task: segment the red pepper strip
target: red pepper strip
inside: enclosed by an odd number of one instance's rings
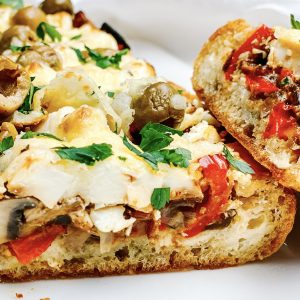
[[[292,72],[289,70],[285,68],[281,68],[279,73],[278,80],[279,84],[284,78],[289,77],[293,80],[294,80],[294,76]]]
[[[263,77],[252,75],[246,75],[246,81],[248,88],[252,94],[256,95],[261,93],[268,94],[275,92],[279,90],[276,86],[277,85],[273,83]]]
[[[196,235],[204,230],[207,225],[214,221],[218,219],[224,207],[227,203],[231,190],[228,183],[227,179],[228,163],[224,156],[219,154],[202,157],[199,161],[201,167],[204,175],[210,187],[209,196],[208,200],[196,217],[196,221],[188,226],[184,233],[186,237],[191,237]]]
[[[226,80],[231,80],[231,76],[234,72],[236,69],[238,60],[240,55],[248,51],[250,52],[255,48],[259,48],[262,41],[270,36],[273,40],[275,38],[273,29],[269,28],[265,25],[263,25],[257,29],[236,51],[234,51],[230,59],[229,65],[228,67],[225,71],[225,76]]]
[[[8,245],[10,252],[17,258],[20,263],[25,264],[30,263],[34,259],[38,257],[45,252],[55,239],[59,235],[66,233],[66,228],[61,225],[51,225],[45,227],[40,230],[34,232],[28,236],[20,238],[14,241],[9,242]]]
[[[270,172],[266,168],[261,165],[256,161],[254,159],[251,155],[241,144],[237,142],[233,142],[226,145],[228,146],[236,152],[239,153],[240,158],[249,164],[254,171],[256,173],[252,175],[260,178],[270,176]]]
[[[280,139],[286,140],[295,135],[297,131],[297,122],[294,116],[292,115],[293,111],[293,107],[284,103],[285,102],[280,102],[273,107],[271,112],[269,118],[268,124],[263,135],[265,139],[266,138],[270,138],[276,135]]]

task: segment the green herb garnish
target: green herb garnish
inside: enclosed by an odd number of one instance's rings
[[[191,153],[189,150],[182,148],[177,148],[175,149],[164,149],[157,151],[151,152],[152,156],[154,156],[158,163],[159,162],[165,163],[167,164],[171,164],[177,167],[186,168],[189,166],[189,162],[191,159]]]
[[[168,187],[164,187],[166,188],[155,188],[152,193],[151,198],[151,203],[154,208],[158,210],[159,210],[165,207],[168,202],[169,204],[170,198],[170,188]]]
[[[45,22],[41,22],[38,26],[36,30],[36,32],[39,38],[43,40],[45,39],[46,34],[50,37],[53,42],[62,40],[62,35],[57,31],[55,27]]]
[[[178,94],[182,95],[183,94],[183,90],[179,89],[181,90],[177,90]]]
[[[34,87],[32,83],[31,84],[29,91],[23,103],[19,108],[18,111],[24,114],[29,114],[32,109],[32,103],[34,95],[40,88],[35,86]],[[31,82],[35,79],[35,77],[31,77]]]
[[[297,20],[295,18],[293,14],[290,14],[290,22],[293,29],[300,29],[300,22]]]
[[[118,156],[118,158],[122,161],[126,161],[128,159],[126,157],[122,156]]]
[[[93,166],[94,165],[96,161],[101,161],[113,155],[112,148],[113,147],[109,144],[104,143],[100,144],[93,144],[89,146],[77,148],[73,147],[61,147],[55,148],[56,153],[63,159],[72,160],[91,166]]]
[[[10,45],[10,49],[14,52],[23,52],[31,48],[32,47],[27,45],[23,46]]]
[[[5,5],[10,6],[15,9],[19,9],[23,7],[24,5],[23,0],[0,0],[0,5]]]
[[[0,143],[0,154],[3,154],[3,152],[13,147],[14,143],[13,137],[9,136],[10,137],[5,137]]]
[[[46,137],[54,139],[59,141],[63,141],[57,137],[53,135],[48,133],[45,133],[37,132],[28,131],[26,132],[22,135],[21,139],[28,139],[38,137]]]
[[[170,135],[177,134],[182,137],[183,133],[184,132],[169,127],[158,123],[147,123],[140,132],[142,138],[140,146],[143,151],[151,152],[152,151],[156,151],[166,147],[173,141],[173,139]]]
[[[80,50],[76,48],[71,47],[72,51],[73,49],[76,54],[78,59],[81,63],[85,63],[87,62],[86,59]]]
[[[113,98],[115,94],[114,92],[108,91],[107,94],[108,97]]]
[[[223,149],[223,153],[230,165],[240,172],[247,174],[255,174],[254,170],[250,167],[250,165],[243,161],[236,159],[231,153],[228,148],[224,145]]]
[[[82,36],[82,34],[77,34],[79,35],[76,35],[72,37],[71,36],[71,40],[77,40],[81,38]]]
[[[289,76],[287,76],[283,78],[280,83],[281,86],[289,85],[291,82],[291,80]]]

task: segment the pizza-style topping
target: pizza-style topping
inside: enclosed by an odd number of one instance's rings
[[[130,49],[130,47],[129,45],[121,35],[107,23],[105,22],[104,22],[101,27],[101,31],[102,30],[112,35],[116,40],[118,44],[118,48],[119,50],[126,49]]]
[[[40,8],[47,14],[54,14],[59,12],[64,11],[72,15],[73,13],[73,5],[71,1],[72,0],[45,0],[41,3]]]
[[[5,31],[2,35],[0,45],[0,49],[2,53],[5,49],[9,49],[11,45],[20,44],[26,45],[26,43],[30,41],[30,42],[38,40],[37,39],[37,37],[34,31],[29,28],[28,26],[20,25],[14,25]]]
[[[257,29],[238,49],[234,51],[225,64],[223,68],[225,75],[226,80],[231,80],[231,77],[234,72],[238,66],[239,58],[240,60],[240,55],[247,52],[252,53],[253,49],[257,49],[263,51],[264,51],[265,45],[264,47],[263,42],[270,38],[270,40],[274,39],[274,33],[273,29],[270,28],[265,25],[263,25]]]
[[[186,102],[183,96],[179,95],[177,91],[171,84],[163,82],[157,82],[147,87],[141,97],[133,101],[132,106],[135,112],[133,126],[137,129],[135,130],[140,130],[146,124],[150,122],[157,123],[165,123],[172,127],[181,122],[184,116],[186,106]]]
[[[57,71],[61,70],[62,68],[62,62],[60,58],[56,52],[53,48],[47,45],[41,44],[42,45],[31,46],[27,49],[23,47],[21,49],[22,52],[17,61],[20,64],[25,67],[33,63],[43,63],[47,65]]]
[[[241,160],[236,159],[231,153],[228,148],[224,145],[223,152],[223,153],[225,156],[230,165],[236,169],[237,170],[245,174],[252,174],[256,173],[254,171],[248,163]]]
[[[198,234],[204,230],[206,226],[218,219],[226,206],[231,190],[227,179],[228,163],[224,156],[219,154],[202,157],[199,161],[200,165],[205,178],[207,180],[209,187],[209,193],[208,197],[207,202],[202,205],[201,208],[197,214],[196,219],[190,224],[187,227],[184,231],[184,235],[187,237],[192,237]]]
[[[43,40],[45,40],[46,35],[48,35],[54,43],[57,39],[57,41],[61,41],[62,37],[62,35],[57,31],[55,27],[45,22],[40,22],[36,29],[36,33],[39,38]]]
[[[242,159],[250,165],[252,170],[254,171],[254,176],[259,177],[265,177],[270,176],[270,172],[266,168],[261,165],[256,161],[254,159],[251,155],[241,144],[237,142],[233,142],[226,145],[231,148],[236,152],[239,153],[240,158]]]
[[[29,89],[30,85],[30,79],[27,73],[23,70],[15,63],[9,59],[3,56],[0,56],[0,115],[8,115],[14,112],[23,102]]]
[[[126,136],[123,137],[123,142],[126,147],[133,152],[139,156],[145,159],[153,169],[157,170],[158,163],[162,163],[171,164],[180,167],[187,168],[191,159],[191,154],[189,150],[183,148],[169,149],[162,149],[169,145],[174,139],[169,135],[174,134],[182,135],[184,133],[180,131],[161,124],[149,123],[140,131],[142,138],[140,148],[145,152],[143,152],[134,146],[128,141]]]
[[[155,188],[152,193],[151,198],[151,203],[154,208],[158,210],[159,210],[165,207],[168,202],[169,204],[170,198],[170,189],[169,187],[166,187],[162,188]]]
[[[46,15],[40,8],[33,6],[27,6],[17,11],[17,12],[13,18],[13,22],[17,25],[24,25],[29,26],[32,30],[36,30],[40,23],[46,21]]]
[[[20,263],[25,264],[29,263],[33,260],[38,257],[42,254],[50,247],[52,243],[58,236],[63,234],[67,232],[66,228],[61,225],[57,225],[49,225],[42,228],[36,231],[28,236],[20,238],[14,241],[8,242],[8,247],[12,254],[17,258]]]
[[[62,147],[56,148],[56,152],[62,159],[73,160],[87,165],[92,166],[94,165],[96,161],[101,161],[113,155],[112,148],[112,146],[108,144],[104,143],[100,144],[93,144],[89,146],[77,148],[75,147]]]
[[[268,124],[263,135],[265,139],[266,138],[276,137],[286,140],[290,138],[294,137],[297,132],[297,121],[294,114],[293,106],[285,104],[284,102],[280,102],[273,107],[271,112],[269,118]]]

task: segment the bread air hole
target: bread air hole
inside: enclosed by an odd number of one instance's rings
[[[247,228],[249,229],[253,229],[257,228],[265,221],[265,217],[263,216],[264,215],[260,216],[256,218],[251,219],[248,223],[248,224]]]

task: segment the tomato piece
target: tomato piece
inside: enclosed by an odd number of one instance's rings
[[[256,161],[254,159],[252,156],[241,144],[237,142],[233,142],[226,145],[228,146],[234,150],[234,151],[239,153],[240,158],[242,159],[249,164],[254,171],[256,173],[252,175],[254,176],[259,177],[265,177],[270,175],[270,172],[266,168],[261,165]]]
[[[268,124],[263,134],[264,138],[270,138],[276,135],[280,139],[286,140],[292,137],[294,137],[297,132],[297,123],[296,119],[293,115],[294,111],[292,106],[288,105],[283,102],[280,102],[273,107],[271,112],[269,118]]]
[[[265,94],[269,94],[275,92],[279,90],[276,85],[276,84],[271,82],[267,79],[263,77],[259,76],[251,75],[246,75],[246,82],[249,89],[251,93],[252,94],[256,95],[261,93]]]
[[[202,157],[199,161],[204,176],[208,182],[210,188],[209,193],[208,200],[197,215],[196,221],[189,225],[184,232],[186,237],[191,237],[196,235],[204,230],[207,225],[214,221],[218,219],[220,215],[227,203],[231,190],[228,183],[227,178],[227,173],[229,166],[227,161],[225,157],[219,154]]]
[[[48,249],[57,236],[66,233],[66,228],[61,225],[49,225],[51,226],[46,226],[40,230],[34,232],[28,236],[20,238],[16,240],[8,242],[9,251],[17,258],[20,263],[25,264],[30,263],[34,259],[38,257]]]
[[[293,80],[294,80],[294,76],[292,72],[292,71],[289,70],[285,68],[280,68],[280,71],[278,75],[278,81],[281,82],[284,78],[289,77]]]
[[[231,76],[234,72],[236,70],[238,61],[241,54],[247,52],[247,51],[251,52],[254,48],[258,48],[258,50],[261,46],[260,45],[263,40],[269,38],[267,37],[271,37],[271,39],[274,39],[274,33],[273,29],[270,28],[265,25],[262,25],[236,50],[232,54],[228,63],[228,67],[224,70],[225,72],[225,76],[226,80],[231,80]]]

